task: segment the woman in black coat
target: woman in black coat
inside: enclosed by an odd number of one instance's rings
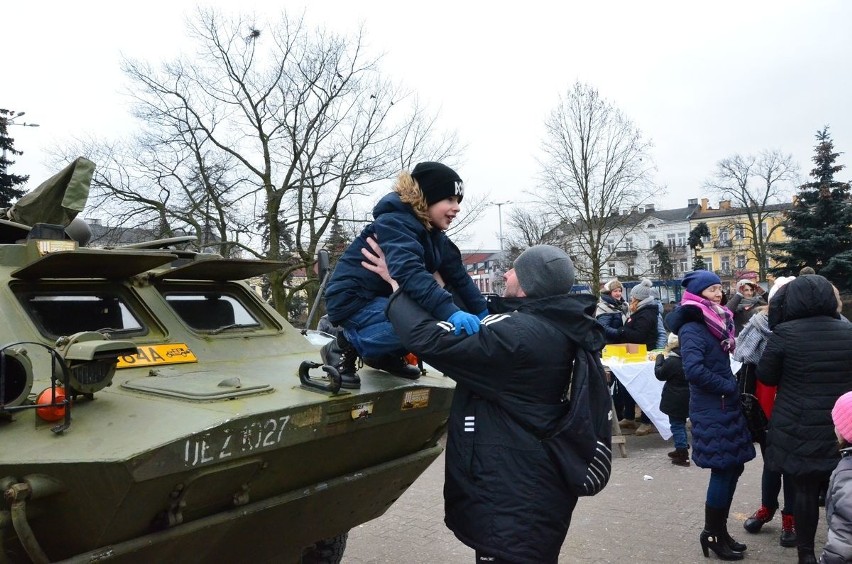
[[[822,275],[799,276],[779,290],[769,304],[769,325],[772,332],[757,368],[757,377],[762,383],[779,386],[767,435],[766,465],[772,469],[791,476],[795,490],[794,516],[797,530],[799,562],[815,562],[814,539],[819,516],[818,498],[821,484],[828,480],[839,458],[831,411],[837,398],[852,389],[852,325],[839,319],[833,286]]]

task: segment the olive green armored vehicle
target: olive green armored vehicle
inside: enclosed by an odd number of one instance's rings
[[[381,515],[438,456],[452,395],[452,382],[432,370],[414,382],[364,367],[360,390],[343,390],[334,368],[320,366],[319,349],[253,292],[245,280],[281,266],[273,261],[236,260],[178,249],[185,237],[106,249],[82,246],[67,234],[85,203],[94,164],[81,158],[2,214],[0,229],[0,486],[0,562],[338,562],[348,529]]]

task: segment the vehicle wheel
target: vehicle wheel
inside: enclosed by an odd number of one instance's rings
[[[339,564],[342,560],[348,537],[348,532],[337,536],[320,540],[303,550],[301,561],[302,564]]]

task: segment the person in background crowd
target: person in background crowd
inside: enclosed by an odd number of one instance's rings
[[[446,324],[423,309],[392,279],[387,280],[395,290],[388,303],[388,316],[404,344],[426,362],[457,381],[448,425],[444,495],[446,524],[460,541],[475,550],[477,563],[507,563],[556,564],[577,500],[543,446],[541,438],[552,433],[569,410],[565,395],[571,380],[573,362],[581,348],[597,356],[605,342],[602,328],[594,319],[595,299],[590,295],[570,294],[575,274],[571,259],[563,250],[547,245],[535,245],[521,253],[505,276],[506,283],[503,297],[489,302],[494,314],[485,318],[479,333],[469,336],[455,334]],[[371,244],[376,255],[363,267],[381,273],[381,249]]]
[[[827,539],[819,561],[822,564],[840,564],[852,562],[852,392],[847,392],[838,399],[831,413],[839,448],[841,459],[831,476],[825,504],[826,518],[828,526]]]
[[[699,467],[711,469],[705,504],[705,524],[699,538],[704,557],[709,556],[710,549],[723,560],[741,560],[747,547],[733,539],[727,530],[727,520],[738,480],[744,469],[744,464],[756,456],[745,418],[740,407],[737,381],[731,369],[729,354],[735,347],[733,314],[721,305],[722,293],[721,280],[712,272],[700,270],[687,273],[681,284],[686,288],[680,306],[665,318],[670,329],[678,334],[684,371],[690,390],[689,417],[692,423],[693,449],[692,459]]]
[[[736,334],[740,334],[739,333],[754,313],[757,306],[766,305],[766,300],[761,296],[762,288],[751,280],[743,279],[737,282],[736,293],[731,297],[726,306],[734,314],[735,330]]]
[[[456,334],[463,330],[471,335],[479,330],[480,320],[487,315],[487,303],[464,267],[460,251],[444,233],[458,214],[464,193],[462,180],[452,168],[438,162],[420,162],[411,172],[403,171],[399,174],[392,192],[382,197],[373,210],[374,221],[365,227],[340,258],[328,283],[325,293],[329,322],[342,327],[336,338],[321,349],[323,363],[337,368],[344,388],[360,388],[360,378],[356,371],[356,359],[360,356],[365,364],[408,379],[419,379],[420,370],[406,362],[403,357],[406,353],[384,313],[391,290],[388,283],[362,266],[369,239],[377,238],[386,254],[390,273],[418,303],[439,318],[453,324]],[[466,311],[457,305],[454,297],[464,304]]]
[[[626,302],[623,298],[623,286],[617,278],[611,280],[605,284],[601,292],[595,313],[596,319],[604,328],[607,344],[616,343],[620,343],[621,330],[627,317],[628,307]]]
[[[812,267],[806,266],[799,271],[799,276],[810,275],[816,274],[815,270]]]
[[[623,287],[619,279],[615,278],[606,283],[601,291],[595,314],[597,322],[603,327],[607,344],[621,343],[621,334],[628,311],[628,305],[623,296]],[[620,428],[624,431],[635,430],[637,426],[635,420],[635,403],[620,383],[609,370],[606,370],[608,381],[612,388],[613,403]],[[629,398],[631,409],[625,410],[625,397]]]
[[[772,332],[757,368],[757,376],[761,382],[778,387],[767,437],[766,465],[791,477],[795,491],[794,513],[797,537],[799,563],[815,563],[814,540],[819,517],[819,497],[822,484],[827,481],[839,458],[831,413],[837,399],[852,388],[852,326],[838,318],[836,299],[832,285],[821,275],[805,275],[795,279],[779,289],[769,303],[769,327]]]
[[[689,467],[689,446],[686,428],[686,423],[689,413],[689,386],[685,378],[677,334],[671,333],[668,338],[665,354],[657,354],[655,361],[655,375],[657,379],[665,382],[662,393],[660,405],[660,410],[669,416],[669,421],[674,443],[675,450],[668,453],[672,464]]]
[[[741,392],[755,395],[767,418],[770,418],[775,400],[776,388],[757,381],[755,371],[770,334],[767,312],[768,306],[758,306],[748,322],[737,337],[736,348],[732,356],[743,364],[739,372],[740,388]],[[766,431],[753,439],[759,444],[763,461],[761,485],[761,506],[743,524],[745,531],[754,534],[759,533],[764,524],[771,521],[778,507],[778,496],[783,486],[782,528],[779,543],[783,547],[796,547],[795,519],[792,512],[795,494],[791,478],[769,468],[765,462],[766,450]],[[779,289],[794,279],[794,277],[778,277],[769,292],[769,302],[773,299]]]
[[[644,277],[641,282],[630,290],[629,301],[629,307],[630,315],[620,333],[620,342],[645,344],[648,351],[656,347],[658,336],[658,325],[659,309],[657,300],[650,280]],[[620,387],[624,409],[624,418],[628,427],[635,424],[635,401],[624,387]],[[635,435],[642,436],[656,432],[656,428],[644,413],[640,416],[640,425],[635,428]]]

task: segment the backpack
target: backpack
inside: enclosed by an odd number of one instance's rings
[[[578,347],[568,393],[569,410],[559,423],[554,433],[542,440],[543,447],[558,469],[569,489],[578,497],[595,495],[601,491],[609,481],[612,465],[611,437],[612,431],[611,397],[606,383],[604,370],[599,357],[584,349]]]

